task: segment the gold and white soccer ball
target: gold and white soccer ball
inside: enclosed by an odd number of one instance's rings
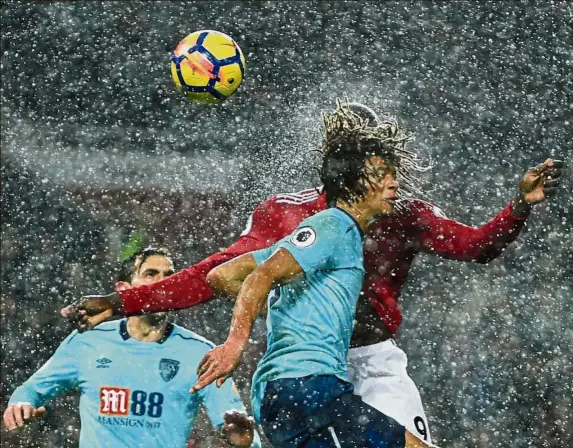
[[[186,97],[193,101],[203,103],[220,103],[233,94],[239,87],[243,80],[245,68],[245,59],[239,46],[232,38],[221,32],[209,30],[201,30],[188,35],[177,45],[171,58],[171,74],[177,88],[184,93]]]

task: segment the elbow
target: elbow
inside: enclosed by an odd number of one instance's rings
[[[490,263],[497,258],[500,254],[499,252],[495,251],[488,251],[490,252],[485,252],[477,256],[473,261],[479,264],[488,264]]]
[[[265,297],[275,284],[275,280],[271,272],[267,269],[265,265],[263,264],[249,274],[245,280],[245,284],[250,288],[256,287],[256,288],[266,292]]]
[[[207,275],[206,280],[208,285],[217,293],[221,293],[225,292],[225,284],[227,283],[225,274],[223,268],[218,267],[211,270]]]

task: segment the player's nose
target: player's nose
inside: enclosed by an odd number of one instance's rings
[[[397,191],[399,188],[399,183],[395,178],[391,177],[391,178],[387,184],[387,188],[391,190]]]

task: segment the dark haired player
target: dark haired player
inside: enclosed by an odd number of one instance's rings
[[[294,232],[270,247],[241,256],[211,271],[207,280],[218,292],[234,296],[237,284],[242,282],[235,304],[230,331],[224,344],[213,349],[204,358],[199,368],[200,376],[192,391],[199,391],[216,380],[221,386],[238,363],[247,344],[254,320],[264,306],[271,290],[275,287],[275,294],[268,302],[267,349],[253,377],[251,400],[254,414],[274,447],[367,447],[392,448],[420,446],[418,440],[407,444],[405,427],[362,401],[348,381],[347,361],[355,310],[364,279],[363,235],[377,218],[391,214],[397,197],[398,185],[395,180],[395,167],[400,164],[399,134],[391,122],[373,129],[358,116],[339,107],[332,115],[325,115],[325,137],[321,175],[329,208],[304,220]]]
[[[402,320],[398,299],[413,260],[418,253],[423,252],[454,260],[482,263],[493,261],[518,236],[533,205],[544,201],[556,192],[563,163],[549,159],[537,167],[529,169],[520,181],[517,194],[503,210],[490,221],[480,227],[471,227],[447,218],[439,208],[430,203],[416,199],[400,199],[392,215],[380,219],[369,231],[365,240],[364,254],[366,271],[362,297],[357,306],[355,327],[349,355],[349,374],[356,391],[366,402],[392,417],[422,439],[430,441],[430,433],[418,390],[406,372],[407,356],[395,345],[394,338]],[[154,285],[129,289],[109,296],[96,296],[84,298],[79,307],[72,306],[61,311],[65,317],[79,318],[80,329],[96,325],[112,314],[135,314],[190,307],[213,299],[213,291],[205,282],[206,274],[213,268],[242,254],[267,247],[289,234],[305,219],[326,208],[326,198],[323,190],[314,188],[295,193],[275,195],[257,207],[249,219],[245,230],[237,241],[228,248]],[[361,104],[351,104],[346,107],[359,115],[373,126],[380,124],[380,120],[372,110]],[[418,166],[414,157],[407,167],[413,177]]]
[[[49,400],[70,390],[80,390],[80,412],[81,420],[80,447],[166,447],[181,448],[186,446],[200,405],[204,406],[213,425],[220,429],[228,442],[240,447],[260,446],[259,438],[231,381],[219,389],[213,385],[198,396],[189,396],[188,389],[193,383],[199,361],[213,344],[195,333],[170,323],[167,313],[154,313],[102,324],[93,331],[81,334],[75,331],[65,339],[47,363],[15,390],[4,413],[4,423],[9,431],[22,426],[32,418],[41,416],[45,410],[44,406]],[[120,290],[153,283],[171,275],[175,267],[166,251],[148,248],[136,253],[121,265],[115,289]]]

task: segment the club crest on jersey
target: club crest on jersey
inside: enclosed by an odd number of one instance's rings
[[[163,380],[167,382],[174,378],[178,372],[180,364],[180,362],[176,360],[162,358],[159,363],[159,368],[160,374]]]
[[[316,240],[316,234],[313,228],[309,227],[303,227],[298,229],[295,234],[291,237],[291,241],[295,246],[300,247],[308,247],[312,245]]]

